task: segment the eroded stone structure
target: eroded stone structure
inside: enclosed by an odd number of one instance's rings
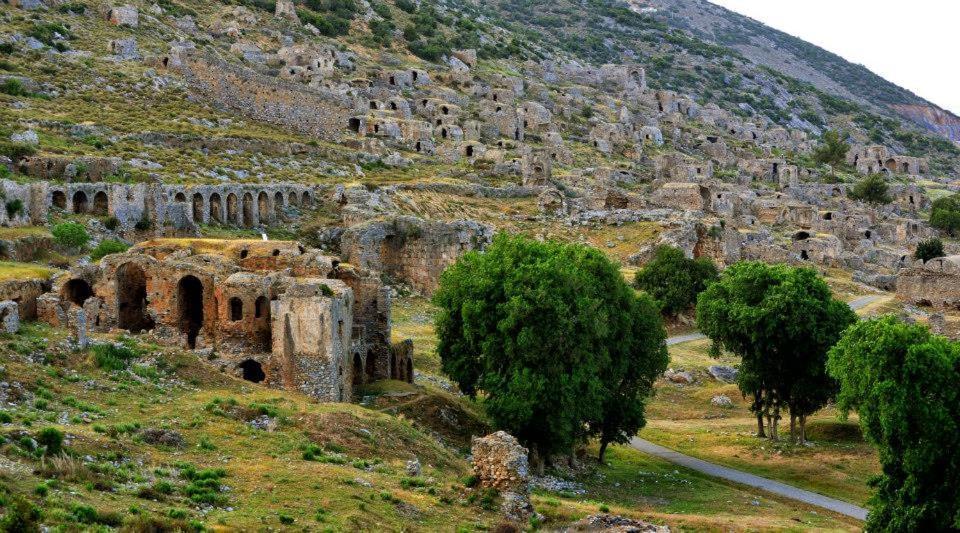
[[[38,300],[39,316],[51,324],[96,332],[124,330],[134,333],[151,332],[158,341],[204,352],[210,361],[245,379],[287,389],[298,390],[324,401],[349,401],[354,386],[377,379],[413,380],[412,344],[390,345],[390,298],[377,273],[342,264],[338,259],[291,241],[228,241],[197,239],[160,239],[141,243],[125,253],[106,256],[99,263],[75,268],[55,281],[51,291]],[[82,310],[85,324],[76,324],[77,310]]]

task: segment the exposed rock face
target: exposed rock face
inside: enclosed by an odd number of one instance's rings
[[[19,305],[15,302],[8,300],[0,302],[0,329],[6,333],[18,333],[20,326]]]
[[[498,431],[484,437],[476,437],[472,439],[471,451],[473,459],[473,468],[481,487],[495,488],[500,491],[503,498],[503,512],[507,519],[516,522],[525,522],[532,512],[532,507],[529,500],[529,488],[530,478],[527,449],[520,445],[516,438],[503,431]]]
[[[487,225],[468,220],[449,222],[427,221],[414,217],[402,216],[386,221],[375,221],[351,227],[344,231],[340,243],[341,254],[344,260],[360,267],[378,271],[408,284],[412,287],[427,294],[436,290],[440,274],[466,252],[483,248],[491,241],[494,229]]]
[[[588,516],[562,530],[565,533],[582,532],[625,533],[669,533],[670,529],[666,526],[659,526],[641,521],[616,515],[604,514],[597,514]]]
[[[139,27],[139,15],[137,7],[128,4],[111,8],[107,15],[107,19],[112,23],[119,26],[127,26],[133,28]]]

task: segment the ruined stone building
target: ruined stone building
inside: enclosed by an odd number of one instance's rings
[[[955,256],[936,258],[925,262],[917,261],[899,272],[896,282],[897,295],[899,299],[909,304],[932,307],[941,310],[960,310],[960,256]]]
[[[390,344],[390,295],[377,273],[342,264],[339,259],[290,241],[160,239],[142,243],[124,253],[106,256],[99,263],[77,267],[55,280],[52,291],[37,298],[38,316],[51,324],[97,332],[124,330],[133,333],[150,333],[160,342],[207,353],[210,361],[246,380],[299,391],[324,401],[348,401],[356,385],[379,379],[396,379],[413,382],[412,343]]]

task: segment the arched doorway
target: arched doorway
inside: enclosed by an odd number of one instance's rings
[[[283,208],[283,194],[280,192],[276,192],[274,196],[274,210],[276,219],[279,220],[282,218]]]
[[[368,350],[367,355],[366,353],[365,369],[368,381],[373,381],[375,376],[376,366],[376,361],[375,356],[372,350]]]
[[[363,384],[363,377],[364,375],[362,361],[359,353],[354,353],[353,359],[352,378],[352,383],[355,387]]]
[[[88,198],[86,194],[82,191],[77,191],[73,196],[73,212],[77,214],[86,213],[88,210]]]
[[[60,191],[54,191],[52,194],[52,202],[53,206],[61,210],[66,209],[66,196],[64,192]]]
[[[179,280],[177,291],[180,329],[187,337],[187,346],[192,349],[196,347],[196,340],[202,328],[204,320],[204,288],[202,282],[194,276],[188,275]]]
[[[265,296],[261,296],[256,299],[255,304],[255,318],[269,318],[269,302]]]
[[[238,201],[237,197],[234,193],[230,193],[227,197],[227,219],[228,223],[235,225],[239,224],[239,212]]]
[[[82,279],[70,279],[63,287],[62,292],[62,296],[75,305],[82,306],[89,297],[93,296],[93,292],[88,282]]]
[[[134,263],[125,263],[118,268],[116,273],[117,289],[118,323],[119,328],[135,333],[153,329],[154,323],[152,319],[147,313],[147,301],[146,274],[140,266]]]
[[[311,201],[311,196],[309,192],[308,191],[304,191],[302,195],[302,198],[301,203],[304,208],[306,208],[310,206],[312,199]]]
[[[203,197],[201,193],[196,193],[193,195],[192,208],[192,214],[194,222],[201,223],[203,220],[203,213],[204,201]]]
[[[107,194],[103,191],[99,191],[94,195],[93,204],[93,214],[100,216],[104,216],[108,214],[109,207],[109,203]]]
[[[288,200],[289,204],[295,206],[299,206],[299,197],[296,192],[291,192],[290,191]]]
[[[255,383],[263,382],[266,376],[260,363],[251,359],[246,359],[237,366],[241,371],[242,379]]]
[[[269,198],[266,192],[261,191],[258,195],[257,200],[258,216],[261,224],[265,224],[270,218]]]
[[[241,299],[237,297],[231,297],[229,301],[229,312],[231,321],[240,321],[243,317],[243,303]]]
[[[243,227],[252,227],[254,224],[253,219],[254,215],[253,198],[252,193],[246,192],[243,197],[242,207],[243,223]]]
[[[210,202],[209,211],[211,221],[222,222],[222,203],[220,195],[216,193],[211,194],[209,202]]]

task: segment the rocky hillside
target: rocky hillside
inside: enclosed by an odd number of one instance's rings
[[[794,78],[813,84],[816,88],[830,94],[835,94],[886,115],[898,115],[954,141],[960,141],[960,118],[955,115],[884,79],[863,66],[851,63],[831,52],[704,0],[655,0],[647,4],[655,8],[669,25],[683,29],[708,42],[729,47],[755,63],[776,70]]]

